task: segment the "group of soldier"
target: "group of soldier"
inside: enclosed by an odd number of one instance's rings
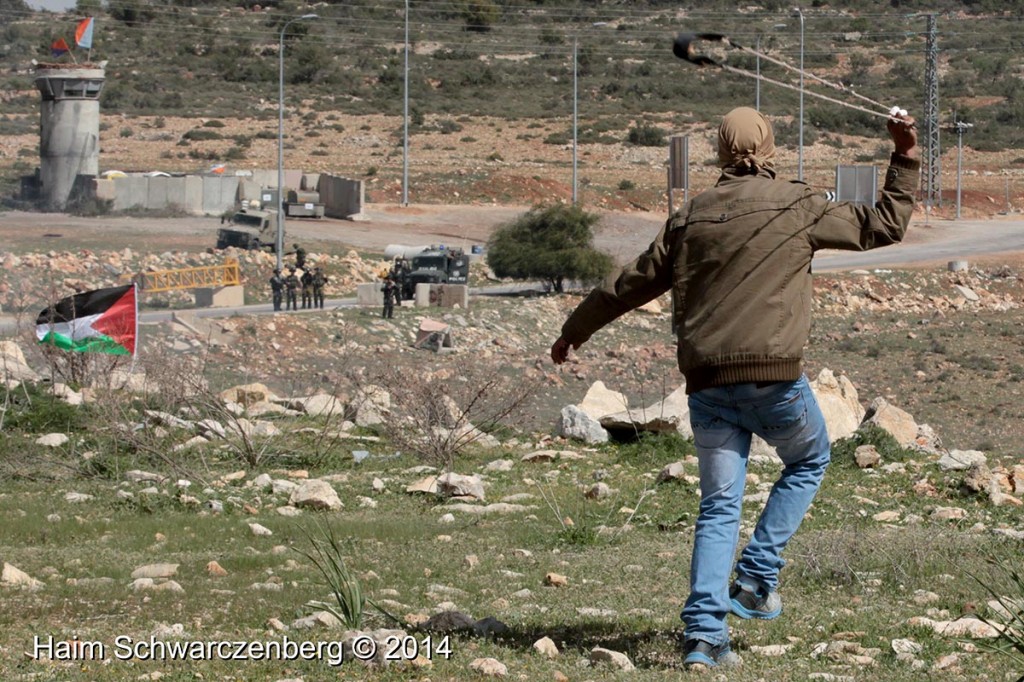
[[[283,302],[286,310],[298,310],[298,297],[301,292],[302,309],[324,308],[324,288],[329,279],[318,265],[311,270],[306,268],[306,250],[294,243],[294,250],[285,255],[295,255],[295,265],[289,268],[289,275],[283,276],[280,269],[274,269],[273,274],[269,281],[271,288],[274,312],[281,311]],[[302,273],[300,277],[297,273],[300,269]]]
[[[295,266],[288,268],[288,275],[283,275],[281,269],[274,269],[270,284],[274,311],[289,310],[297,310],[299,294],[301,293],[301,309],[324,309],[324,287],[329,279],[319,266],[306,270],[306,250],[294,243],[293,250],[285,255],[295,255]],[[410,268],[406,258],[398,258],[385,278],[381,290],[383,294],[383,318],[392,319],[394,315],[394,307],[401,304],[403,283]],[[301,276],[297,274],[301,270]]]

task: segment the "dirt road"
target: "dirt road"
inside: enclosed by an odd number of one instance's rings
[[[371,204],[365,210],[365,221],[289,219],[286,224],[287,242],[296,241],[332,250],[348,248],[379,254],[390,244],[442,244],[465,247],[485,244],[493,229],[526,211],[527,206],[461,205],[409,205]],[[126,248],[143,252],[159,252],[169,250],[205,250],[214,244],[220,219],[205,217],[80,217],[63,214],[0,212],[0,237],[6,251],[44,251],[107,250]],[[816,260],[816,270],[843,270],[870,267],[941,263],[949,260],[972,259],[995,254],[1024,252],[1024,219],[1014,216],[991,220],[928,220],[922,214],[913,221],[903,245],[864,253],[822,253]],[[659,231],[665,217],[655,213],[605,211],[595,231],[595,244],[621,262],[640,252]]]

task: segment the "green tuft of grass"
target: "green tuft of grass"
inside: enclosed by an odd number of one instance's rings
[[[832,445],[832,462],[841,466],[855,467],[854,454],[857,448],[863,445],[873,445],[882,457],[884,462],[896,462],[905,461],[913,457],[913,451],[903,448],[889,432],[874,424],[861,425],[856,432],[847,438],[841,439]]]

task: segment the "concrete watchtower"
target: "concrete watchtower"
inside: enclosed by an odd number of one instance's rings
[[[37,64],[35,83],[42,96],[40,124],[40,174],[42,207],[47,210],[61,211],[66,209],[70,197],[77,184],[93,178],[98,174],[99,142],[99,98],[105,79],[105,62],[98,64]]]

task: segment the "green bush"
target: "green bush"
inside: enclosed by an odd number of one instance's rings
[[[635,440],[616,446],[616,457],[619,462],[650,468],[661,467],[681,460],[688,456],[697,453],[693,443],[676,432],[658,433],[641,432],[637,434]]]
[[[555,133],[551,133],[543,139],[545,144],[560,145],[565,145],[570,143],[572,139],[571,133],[565,132],[559,132]]]
[[[628,179],[624,179],[619,182],[618,187],[619,191],[629,191],[635,189],[635,183]]]
[[[72,433],[86,428],[89,411],[88,406],[73,406],[47,392],[36,384],[24,383],[16,389],[9,390],[7,408],[3,415],[3,430],[33,434],[47,433],[57,431]]]
[[[198,128],[186,132],[182,137],[182,139],[193,141],[219,140],[224,138],[221,134],[215,131]]]
[[[227,125],[222,121],[213,119],[206,121],[203,125],[203,127],[212,128],[223,128]]]
[[[612,258],[593,247],[593,227],[599,219],[597,215],[587,213],[578,206],[559,203],[547,206],[536,206],[515,220],[495,230],[487,244],[487,263],[498,276],[519,279],[540,279],[545,281],[554,292],[564,292],[564,280],[571,279],[594,282],[604,277],[612,268]]]
[[[629,129],[627,139],[628,143],[638,146],[666,146],[666,135],[664,131],[656,126],[646,123],[642,123]]]

